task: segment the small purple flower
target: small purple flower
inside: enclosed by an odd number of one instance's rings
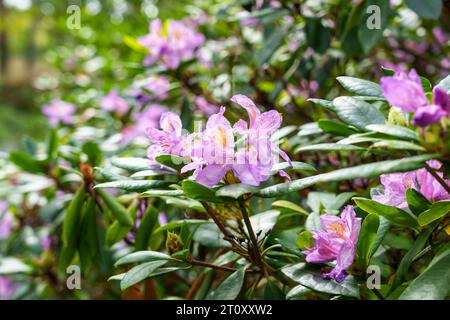
[[[208,116],[218,112],[219,111],[218,107],[208,102],[204,97],[198,96],[195,99],[195,104],[198,110],[204,114]]]
[[[13,229],[14,223],[14,218],[12,214],[8,211],[8,203],[6,202],[0,202],[0,240],[4,240],[8,238],[11,233]]]
[[[17,289],[17,285],[15,285],[10,277],[2,276],[0,276],[0,300],[6,300],[11,299],[12,295],[13,296]]]
[[[103,110],[110,112],[116,112],[120,114],[121,115],[123,115],[127,113],[130,107],[127,101],[121,97],[119,95],[117,90],[112,90],[109,94],[101,99],[100,105]]]
[[[48,105],[44,105],[41,110],[42,110],[43,114],[47,116],[49,120],[50,125],[54,127],[58,125],[61,122],[68,125],[73,123],[73,115],[76,110],[76,106],[72,104],[57,99],[52,101]]]
[[[168,78],[164,76],[152,76],[147,79],[146,80],[144,85],[143,88],[152,93],[155,99],[158,100],[163,100],[168,98],[168,94],[170,85]]]
[[[170,154],[180,156],[185,156],[189,154],[190,146],[189,142],[190,136],[182,134],[182,123],[180,117],[176,113],[170,112],[165,112],[161,114],[160,123],[161,131],[155,127],[147,127],[146,132],[152,143],[147,151],[147,155],[152,162],[157,156],[164,154]]]
[[[162,212],[161,211],[158,215],[158,222],[160,226],[164,226],[164,225],[168,224],[168,220],[166,214]]]
[[[384,193],[379,195],[372,196],[372,199],[386,205],[394,206],[403,209],[409,208],[406,199],[406,191],[411,188],[416,190],[431,202],[450,199],[450,195],[442,186],[425,168],[422,168],[417,170],[403,173],[397,173],[381,175],[381,182],[384,188]],[[435,170],[441,170],[442,165],[439,161],[431,160],[426,163]],[[437,174],[443,179],[443,173],[438,171]],[[450,180],[444,180],[450,187]]]
[[[333,278],[340,283],[346,278],[346,270],[353,262],[357,243],[361,226],[361,219],[356,217],[355,210],[350,206],[346,206],[343,211],[340,218],[336,216],[328,214],[321,215],[320,219],[322,230],[313,231],[314,247],[308,250],[304,251],[307,263],[322,263],[336,261],[336,264],[332,271],[323,275],[324,278]]]

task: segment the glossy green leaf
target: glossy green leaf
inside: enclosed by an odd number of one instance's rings
[[[362,198],[353,198],[358,207],[366,212],[376,214],[385,218],[392,223],[401,226],[414,228],[418,228],[417,219],[409,213],[405,211],[395,207],[385,205],[373,200]]]
[[[152,235],[158,222],[158,218],[159,212],[153,206],[149,205],[142,218],[141,223],[138,228],[136,232],[135,241],[135,250],[143,250],[147,249],[149,243]]]
[[[374,251],[373,246],[377,237],[377,234],[380,223],[379,221],[380,219],[377,214],[371,213],[365,217],[362,223],[357,245],[357,250],[360,264],[361,268],[365,269],[370,261],[370,258]]]
[[[207,187],[194,181],[189,180],[185,180],[182,184],[182,188],[185,196],[192,199],[200,201],[217,202],[221,202],[221,200],[215,196],[215,191],[210,188]]]
[[[121,290],[124,290],[131,286],[132,286],[150,277],[154,271],[155,271],[160,267],[166,264],[168,260],[157,260],[155,261],[147,262],[139,265],[133,268],[126,273],[120,283]]]
[[[368,149],[352,145],[333,143],[321,143],[323,144],[309,145],[305,146],[301,146],[294,151],[297,153],[311,151],[365,151]]]
[[[425,0],[427,1],[419,0],[405,0],[406,5],[411,9],[417,13],[421,18],[436,20],[440,17],[443,5],[442,0]]]
[[[244,194],[248,194],[255,193],[259,191],[259,188],[239,183],[240,184],[233,184],[224,186],[217,190],[215,195],[221,197],[228,197],[232,198],[237,199],[244,195]]]
[[[321,99],[313,98],[311,98],[307,100],[322,107],[328,110],[335,112],[336,109],[332,101]]]
[[[344,97],[339,97],[333,100],[333,104],[334,104],[336,108],[336,112],[339,118],[346,123],[351,125],[359,129],[364,131],[368,125],[375,124],[385,124],[385,118],[383,114],[377,108],[370,104],[361,100],[358,100],[352,97]]]
[[[132,180],[128,179],[124,180],[114,181],[98,184],[94,187],[98,190],[100,188],[112,188],[119,189],[132,192],[142,192],[155,188],[167,186],[174,182],[159,180]]]
[[[422,226],[427,225],[434,221],[443,217],[450,213],[450,201],[440,201],[432,204],[430,208],[419,215],[418,220],[419,224]]]
[[[84,187],[80,187],[65,212],[64,219],[62,235],[63,242],[66,247],[67,245],[78,242],[78,234],[80,230],[82,208],[84,203],[85,197],[85,192]]]
[[[113,158],[111,161],[112,165],[129,171],[135,172],[152,169],[152,167],[148,159],[142,158],[131,157],[127,157],[125,158]]]
[[[128,213],[126,209],[111,195],[106,191],[101,189],[97,189],[96,191],[102,199],[106,205],[111,211],[111,212],[116,219],[121,224],[128,227],[132,227],[133,225],[133,221],[131,217]]]
[[[300,214],[301,215],[308,216],[309,214],[309,212],[304,209],[300,206],[292,202],[285,200],[278,200],[272,203],[272,205],[273,208],[285,209],[291,212],[295,212]]]
[[[403,127],[397,125],[379,124],[371,124],[366,127],[366,129],[376,132],[392,136],[398,138],[409,140],[419,141],[419,136],[416,131]]]
[[[341,76],[336,78],[342,86],[348,91],[357,95],[375,97],[383,98],[384,97],[382,93],[381,87],[376,83],[367,80],[351,77],[345,76]],[[333,103],[334,105],[334,100]]]
[[[302,285],[297,285],[288,292],[286,296],[286,300],[293,300],[304,297],[305,296],[312,291],[312,290]]]
[[[408,205],[408,206],[412,213],[413,213],[418,216],[418,215],[427,210],[430,208],[431,204],[421,193],[414,189],[411,188],[406,191],[406,198]]]
[[[244,281],[245,275],[246,267],[242,267],[233,273],[228,277],[214,290],[208,295],[207,300],[233,300],[237,298],[241,290]]]
[[[356,131],[344,124],[340,122],[334,120],[324,119],[320,119],[318,122],[319,128],[320,128],[326,133],[330,133],[334,135],[343,136],[348,136],[352,134],[356,133]]]
[[[388,173],[401,172],[414,170],[422,167],[424,162],[437,156],[434,154],[430,154],[394,160],[390,160],[361,165],[353,167],[341,169],[297,180],[272,186],[261,189],[258,194],[263,197],[273,197],[292,192],[296,192],[303,189],[318,183],[356,179],[363,178],[369,179],[370,178],[378,177],[382,174]]]
[[[116,267],[122,265],[126,264],[139,263],[155,261],[163,260],[164,261],[174,260],[172,257],[164,253],[159,252],[155,251],[138,251],[127,255],[119,259],[115,264]]]
[[[398,140],[384,140],[373,143],[370,148],[372,149],[376,149],[397,150],[402,150],[421,151],[425,151],[425,149],[421,146],[410,142]]]

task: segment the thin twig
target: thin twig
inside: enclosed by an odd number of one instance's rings
[[[426,163],[425,162],[425,167],[430,174],[438,181],[447,192],[448,193],[450,194],[450,186],[437,174],[436,170],[432,168]]]

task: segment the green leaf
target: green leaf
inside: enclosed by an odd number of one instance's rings
[[[305,146],[301,146],[295,150],[295,153],[297,153],[309,151],[365,151],[368,149],[352,145],[333,143],[321,143],[323,144],[309,145]]]
[[[149,243],[158,221],[158,217],[159,213],[157,209],[149,205],[143,216],[135,237],[135,250],[143,250],[147,249]]]
[[[309,215],[309,212],[308,212],[300,206],[292,202],[285,200],[279,200],[272,203],[272,207],[275,208],[287,209],[288,211],[293,212],[299,213],[299,214],[307,216]]]
[[[437,225],[437,222],[433,225],[428,227],[420,233],[413,245],[411,247],[402,259],[396,271],[395,278],[392,289],[394,289],[401,285],[413,260],[415,256],[420,253],[426,244],[432,232]]]
[[[281,128],[276,131],[275,132],[270,138],[271,141],[274,142],[278,141],[283,138],[294,132],[298,129],[298,126],[292,125],[288,126],[286,126]]]
[[[333,104],[334,104],[336,108],[336,112],[339,118],[343,121],[359,129],[364,131],[368,125],[373,124],[385,124],[385,118],[383,114],[377,108],[370,104],[361,100],[356,99],[352,97],[343,97],[339,97],[333,100]]]
[[[390,5],[389,1],[383,0],[368,0],[365,7],[364,14],[361,20],[360,27],[358,31],[358,36],[362,47],[365,53],[370,52],[377,44],[381,39],[383,37],[383,33],[388,23],[388,19],[390,15]],[[378,19],[380,24],[377,28],[373,28],[372,25],[374,22],[370,19]],[[369,8],[373,8],[374,5],[377,9],[374,11],[368,11]],[[369,30],[368,26],[372,26]]]
[[[321,272],[315,272],[306,267],[305,263],[297,263],[299,264],[289,265],[281,269],[282,273],[286,275],[289,278],[298,283],[315,291],[358,298],[359,296],[359,288],[354,276],[347,276],[343,282],[339,283],[334,280],[323,279]]]
[[[222,202],[222,200],[216,197],[215,192],[214,190],[196,182],[188,180],[184,180],[182,184],[182,188],[185,196],[192,199],[200,201],[217,202]]]
[[[20,151],[13,151],[9,153],[9,160],[21,169],[27,172],[32,173],[39,173],[43,172],[44,169],[42,165],[35,159],[28,154],[24,152]]]
[[[116,267],[122,265],[126,264],[139,263],[164,260],[163,261],[175,260],[170,256],[164,253],[159,252],[155,251],[138,251],[127,255],[119,259],[115,264]]]
[[[330,47],[331,39],[331,30],[327,27],[322,24],[322,19],[318,17],[305,17],[305,23],[306,21],[305,27],[306,39],[309,46],[319,53],[323,53]]]
[[[431,204],[421,193],[414,189],[411,188],[406,191],[406,198],[408,205],[408,206],[412,213],[414,213],[416,216],[429,209],[431,205]]]
[[[356,179],[361,178],[369,179],[370,178],[378,177],[382,174],[398,172],[411,171],[422,167],[425,161],[438,157],[436,154],[428,154],[407,158],[371,163],[348,168],[340,169],[327,173],[325,173],[272,186],[261,189],[258,194],[263,197],[275,197],[284,194],[298,191],[318,183]]]
[[[62,236],[63,242],[65,246],[69,246],[69,244],[75,244],[78,240],[78,234],[80,230],[82,208],[84,203],[85,197],[85,191],[83,186],[78,189],[78,190],[73,199],[70,203],[66,211],[65,211],[63,227]]]
[[[126,179],[128,180],[123,180],[107,182],[105,183],[97,184],[94,188],[98,190],[100,188],[112,188],[119,189],[131,192],[143,192],[149,189],[156,188],[169,185],[174,182],[159,180],[134,180]]]
[[[13,257],[2,257],[0,260],[0,275],[9,275],[19,273],[27,273],[32,271],[32,268],[21,260]]]
[[[241,290],[244,281],[245,275],[246,267],[242,267],[233,273],[228,277],[213,291],[208,295],[207,300],[233,300],[237,298]]]
[[[98,240],[98,235],[97,214],[95,200],[93,197],[90,197],[87,202],[82,214],[81,230],[80,233],[82,235],[79,239],[79,244],[78,246],[81,265],[81,269],[86,273],[95,262],[96,264],[96,258],[98,258],[99,251]]]
[[[125,238],[127,234],[131,231],[132,227],[128,226],[121,225],[118,221],[114,221],[107,229],[105,237],[105,241],[107,246],[111,246],[119,242]]]
[[[336,110],[335,106],[333,105],[332,101],[322,99],[310,98],[307,100],[322,107],[328,110],[335,112]]]
[[[429,19],[436,20],[440,17],[442,9],[442,0],[425,0],[427,1],[419,0],[405,0],[406,5],[411,9],[416,12],[419,16],[425,19]]]
[[[422,226],[428,225],[428,224],[445,216],[450,212],[450,201],[440,201],[432,204],[430,208],[419,215],[418,220],[419,224]]]
[[[271,173],[274,174],[279,173],[277,172],[281,170],[292,171],[317,171],[313,166],[307,163],[295,161],[291,161],[292,166],[287,162],[282,162],[274,164],[272,168]]]
[[[180,171],[180,169],[190,162],[190,159],[187,157],[181,157],[173,155],[160,155],[155,158],[156,161],[170,168]]]
[[[121,224],[128,227],[133,227],[133,221],[132,219],[125,208],[112,196],[107,192],[101,189],[97,189],[96,191],[103,200],[106,205],[111,211],[113,215],[118,221]]]
[[[376,214],[385,218],[392,223],[400,226],[409,227],[416,229],[418,228],[417,219],[409,213],[405,211],[395,207],[385,205],[380,203],[376,201],[363,198],[353,198],[358,207],[368,213]]]
[[[357,95],[373,97],[384,98],[381,88],[378,84],[370,81],[352,77],[345,76],[341,76],[336,78],[342,86],[348,91]],[[334,100],[333,103],[335,105]]]
[[[358,241],[357,245],[357,249],[359,260],[360,265],[363,270],[365,270],[368,264],[373,253],[374,253],[373,246],[376,240],[379,227],[380,223],[380,219],[378,215],[371,213],[365,217],[362,223]]]
[[[373,143],[370,148],[372,149],[395,150],[404,150],[421,151],[425,151],[425,150],[422,146],[412,143],[404,141],[398,140],[384,140]]]
[[[153,168],[150,164],[149,160],[144,158],[127,157],[125,158],[113,158],[111,161],[112,165],[119,168],[130,171],[135,172],[147,170],[149,170]]]
[[[326,119],[322,119],[318,121],[318,123],[319,127],[326,133],[330,133],[335,135],[346,136],[356,133],[357,132],[346,125],[340,122],[333,120]]]
[[[142,45],[134,38],[130,36],[126,35],[123,38],[123,42],[129,47],[135,51],[143,54],[147,54],[149,53],[149,49]]]
[[[183,190],[159,190],[154,189],[143,192],[140,196],[141,197],[154,197],[167,196],[174,197],[183,196],[184,194]]]
[[[408,140],[420,141],[418,134],[414,131],[410,129],[396,125],[378,124],[367,125],[366,129],[376,132],[392,136],[394,137],[403,139]]]
[[[312,232],[308,231],[304,231],[298,234],[296,243],[297,247],[301,250],[306,250],[312,248],[314,243],[313,234]]]
[[[297,285],[288,292],[286,296],[286,300],[292,300],[300,298],[305,296],[312,291],[308,288],[302,285]]]
[[[264,300],[284,300],[285,296],[282,290],[278,287],[274,281],[269,278],[264,289]]]
[[[158,260],[144,263],[133,268],[125,274],[123,278],[120,283],[121,290],[124,290],[150,277],[154,271],[167,263],[167,260]]]
[[[256,65],[258,68],[262,66],[266,63],[270,61],[271,58],[275,52],[281,45],[284,39],[286,32],[283,28],[274,28],[267,39],[265,39],[263,44],[260,49],[257,50],[254,57],[255,57]]]
[[[162,169],[151,169],[153,170],[149,170],[139,171],[135,173],[130,176],[131,178],[136,179],[151,177],[162,175],[176,175],[176,173],[174,172]]]
[[[97,143],[91,141],[85,142],[82,147],[82,149],[83,153],[87,155],[88,157],[89,164],[92,166],[97,166],[101,164],[102,160],[102,152],[100,148]]]
[[[277,210],[269,210],[264,212],[254,215],[250,217],[250,221],[253,229],[259,240],[263,239],[272,230],[276,223],[281,212]],[[243,230],[247,232],[245,226]]]
[[[58,150],[58,130],[57,128],[53,128],[51,131],[47,146],[47,161],[50,162],[54,160],[57,154]]]
[[[248,194],[255,193],[259,191],[259,188],[239,183],[240,184],[233,184],[222,187],[216,191],[215,195],[219,197],[228,197],[232,198],[237,199],[244,195],[244,194]]]
[[[445,299],[448,295],[450,291],[450,250],[448,250],[436,257],[435,257],[427,268],[417,278],[412,281],[399,298],[401,300],[434,300]]]
[[[243,16],[237,15],[233,15],[227,20],[231,22],[232,22],[245,19],[260,19],[265,22],[268,21],[273,21],[286,15],[290,12],[289,11],[283,8],[264,8],[264,9],[252,11],[250,14]]]

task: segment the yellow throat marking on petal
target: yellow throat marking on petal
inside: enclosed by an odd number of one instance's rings
[[[223,127],[219,126],[218,126],[215,133],[215,142],[220,145],[225,146],[228,144],[228,139],[226,134],[226,130]]]
[[[345,227],[342,223],[338,222],[334,222],[336,223],[331,223],[328,225],[328,229],[342,236],[345,236],[346,231]]]

